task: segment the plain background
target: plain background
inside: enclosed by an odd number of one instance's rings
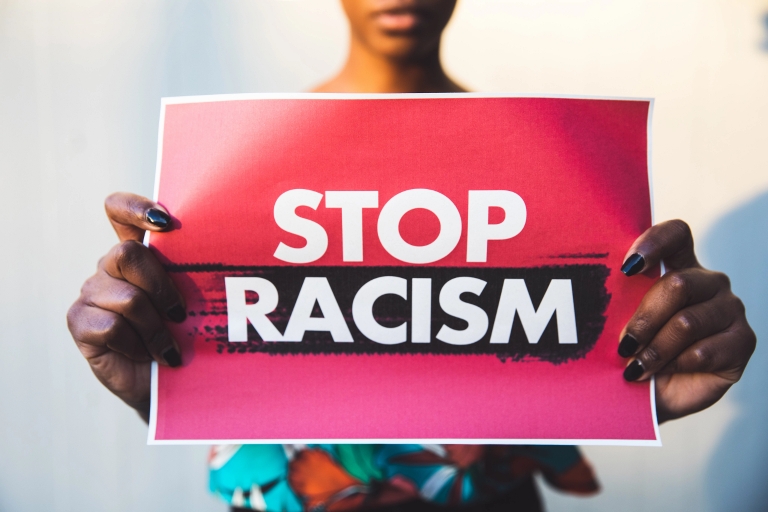
[[[0,0],[0,217],[4,233],[0,263],[0,511],[222,511],[226,508],[207,493],[205,447],[147,447],[144,423],[96,382],[71,340],[65,326],[65,312],[98,259],[116,241],[101,208],[103,198],[114,190],[152,194],[160,96],[305,90],[341,66],[347,46],[347,26],[336,0]],[[477,91],[655,97],[653,163],[657,220],[681,217],[691,223],[703,264],[729,273],[761,342],[743,378],[720,403],[706,412],[662,426],[663,448],[586,448],[604,485],[601,495],[585,499],[545,491],[549,510],[643,511],[647,510],[754,511],[768,509],[768,434],[768,349],[761,344],[768,331],[768,3],[764,0],[462,0],[445,36],[444,59],[449,70],[460,82]]]

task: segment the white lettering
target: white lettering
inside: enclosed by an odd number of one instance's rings
[[[470,190],[468,200],[467,247],[467,262],[487,262],[487,246],[489,240],[502,240],[511,238],[519,234],[525,226],[527,214],[526,205],[520,196],[514,192],[503,190]],[[500,224],[489,224],[489,207],[499,207],[505,212],[505,218]]]
[[[407,263],[422,264],[438,261],[451,253],[458,243],[462,233],[462,221],[458,210],[452,201],[444,195],[436,191],[425,189],[412,189],[400,193],[391,198],[381,210],[378,221],[378,233],[381,244],[389,254],[399,260]],[[408,243],[401,237],[399,230],[399,223],[404,214],[409,211],[418,208],[427,209],[437,216],[440,223],[440,232],[434,241],[424,246],[415,246]]]
[[[363,208],[378,208],[378,191],[326,191],[325,196],[325,208],[340,208],[342,216],[342,236],[343,262],[363,262],[363,235],[362,212]]]
[[[303,248],[294,248],[280,242],[273,256],[288,263],[307,263],[315,261],[325,254],[328,244],[328,239],[326,231],[322,226],[315,222],[298,216],[295,211],[298,206],[306,206],[316,210],[323,196],[320,193],[303,189],[293,189],[282,194],[275,203],[273,212],[275,221],[280,228],[290,233],[303,237],[307,243]]]
[[[375,320],[372,309],[375,301],[380,297],[386,294],[393,294],[407,300],[407,281],[402,278],[391,276],[383,276],[372,280],[362,286],[355,296],[352,307],[353,318],[357,327],[363,335],[375,342],[387,345],[399,344],[407,341],[407,322],[395,327],[384,327]]]
[[[431,278],[413,278],[411,281],[411,339],[412,343],[430,343],[431,339],[432,292],[431,287]]]
[[[326,331],[330,332],[334,342],[353,342],[353,339],[326,277],[306,277],[303,283],[289,321],[282,341],[301,342],[306,331]],[[310,316],[316,302],[324,317],[314,317]]]
[[[486,334],[488,327],[488,318],[486,313],[478,306],[461,301],[460,294],[467,292],[480,296],[487,283],[485,281],[470,277],[457,277],[445,283],[439,295],[439,302],[442,309],[448,314],[466,321],[469,325],[463,330],[455,330],[443,324],[437,335],[437,339],[453,345],[467,345],[477,342]]]
[[[282,341],[282,336],[266,315],[274,311],[278,303],[278,292],[274,285],[268,280],[257,277],[225,277],[228,323],[228,341],[233,342],[244,342],[248,341],[247,326],[249,320],[263,341]],[[246,290],[258,294],[258,301],[253,304],[247,304],[246,297]]]
[[[503,344],[509,342],[512,326],[516,312],[519,317],[530,344],[537,344],[553,315],[557,311],[557,324],[559,344],[577,344],[577,336],[571,279],[552,279],[537,311],[534,308],[525,281],[521,279],[505,279],[490,340],[490,344]]]

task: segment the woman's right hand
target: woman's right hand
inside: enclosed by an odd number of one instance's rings
[[[167,231],[172,229],[171,217],[162,206],[141,196],[127,193],[114,193],[105,200],[105,207],[108,217],[120,240],[99,262],[96,273],[84,283],[80,296],[67,313],[68,326],[75,342],[96,376],[104,386],[140,413],[144,419],[148,420],[150,399],[150,367],[152,359],[163,365],[174,367],[181,365],[180,348],[164,324],[165,319],[181,323],[186,317],[185,301],[156,257],[142,243],[145,231]]]

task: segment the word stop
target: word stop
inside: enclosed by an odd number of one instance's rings
[[[462,235],[462,218],[457,207],[447,196],[430,189],[412,189],[396,194],[382,207],[378,217],[377,232],[380,243],[389,254],[400,261],[413,264],[425,264],[435,262],[445,257],[455,249]],[[488,241],[509,239],[519,234],[525,226],[527,214],[526,205],[518,194],[505,190],[469,190],[468,198],[466,262],[486,262]],[[323,198],[323,194],[307,189],[294,189],[281,194],[274,204],[274,218],[280,229],[306,239],[306,246],[298,248],[280,242],[274,254],[275,258],[288,263],[299,264],[314,262],[324,255],[328,246],[328,234],[322,225],[296,214],[297,207],[318,208]],[[378,191],[326,191],[325,196],[325,208],[341,210],[343,262],[363,262],[363,209],[379,207]],[[400,235],[399,224],[404,214],[415,209],[426,209],[436,216],[440,224],[440,231],[435,240],[424,246],[409,245]],[[494,224],[489,223],[489,211],[493,206],[504,211],[504,221]]]

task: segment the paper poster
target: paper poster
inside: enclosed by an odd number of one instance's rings
[[[626,277],[619,271],[629,245],[652,224],[649,170],[651,100],[492,96],[473,94],[393,95],[294,94],[221,96],[165,99],[162,112],[155,198],[173,215],[176,230],[151,234],[148,241],[187,300],[188,320],[169,326],[182,348],[182,368],[154,367],[150,431],[151,443],[405,442],[559,444],[659,444],[651,383],[626,383],[621,376],[626,361],[616,355],[620,331],[656,278],[645,276]]]

